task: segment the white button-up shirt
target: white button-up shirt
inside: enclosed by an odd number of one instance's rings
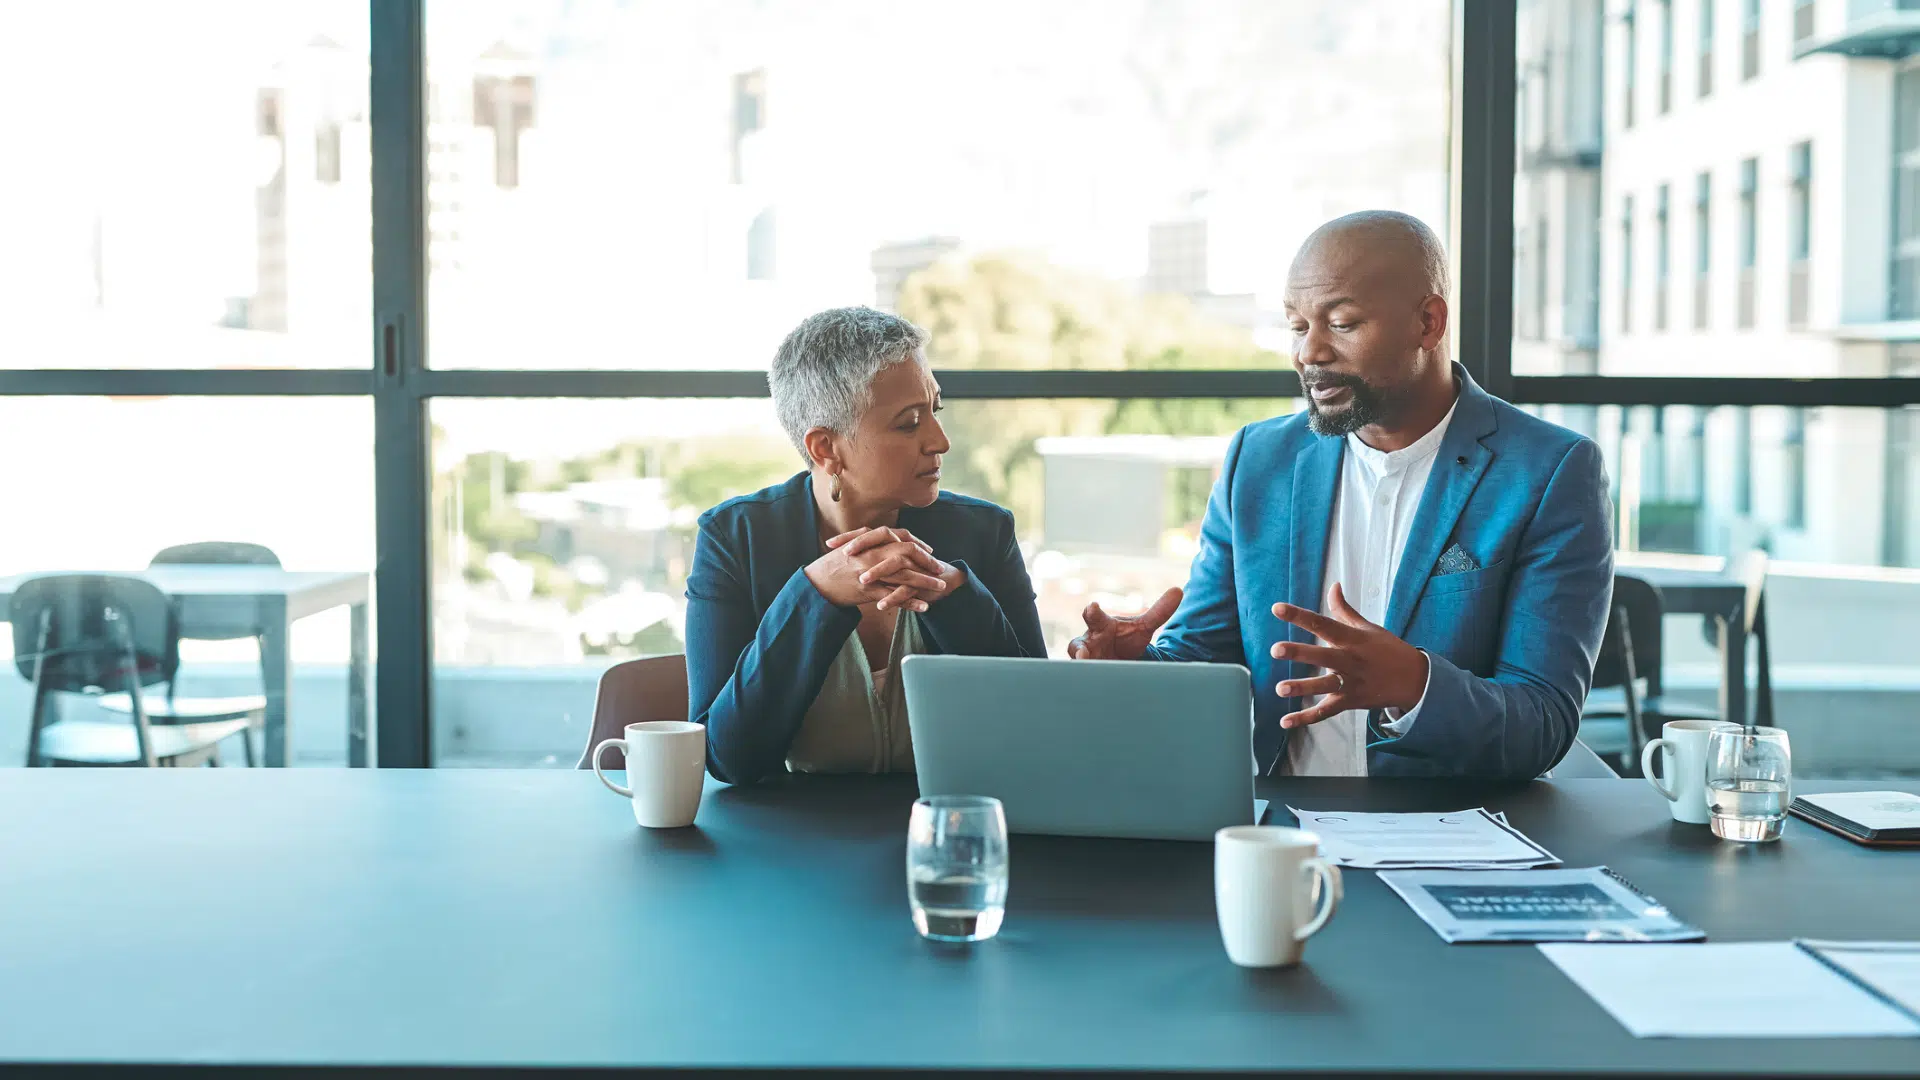
[[[1432,430],[1405,449],[1384,453],[1365,444],[1357,434],[1348,434],[1323,576],[1322,614],[1330,610],[1323,596],[1338,582],[1348,602],[1367,620],[1383,625],[1396,574],[1440,447],[1453,415],[1452,409]],[[1281,772],[1288,775],[1367,776],[1367,712],[1350,709],[1311,726],[1290,730]],[[1418,719],[1420,705],[1382,723],[1389,733],[1402,736]]]

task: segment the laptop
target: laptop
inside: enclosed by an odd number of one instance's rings
[[[902,672],[920,794],[975,794],[1001,799],[1011,832],[1118,838],[1210,840],[1220,827],[1255,823],[1250,672],[1238,665],[913,655],[902,661]]]

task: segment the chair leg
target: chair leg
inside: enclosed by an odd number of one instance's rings
[[[252,730],[250,726],[240,732],[243,749],[243,758],[245,766],[249,768],[257,767],[257,762]]]
[[[39,757],[39,749],[46,708],[50,700],[50,695],[44,684],[45,657],[50,643],[52,610],[48,608],[42,610],[34,662],[33,688],[34,694],[30,715],[25,765],[31,767],[42,764]]]
[[[1623,756],[1623,777],[1641,776],[1640,759],[1643,747],[1648,740],[1644,727],[1638,685],[1639,674],[1635,661],[1631,625],[1624,609],[1616,609],[1616,616],[1619,620],[1623,663],[1623,693],[1628,731],[1627,749]]]

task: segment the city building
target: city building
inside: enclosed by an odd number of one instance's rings
[[[1904,59],[1920,35],[1907,4],[1736,0],[1525,0],[1520,4],[1515,211],[1514,372],[1533,375],[1876,377],[1908,368],[1920,347],[1920,283],[1902,237],[1920,231],[1909,189],[1906,145],[1920,143],[1907,101],[1920,102],[1920,72]],[[1911,415],[1896,410],[1857,416],[1833,409],[1548,408],[1555,418],[1593,433],[1608,450],[1625,504],[1623,543],[1721,554],[1759,545],[1790,559],[1897,564],[1920,563],[1920,518],[1913,495]]]
[[[958,238],[947,236],[931,236],[911,241],[883,245],[872,252],[870,263],[874,278],[875,304],[880,310],[895,311],[900,291],[909,277],[943,258],[960,250],[961,244]]]

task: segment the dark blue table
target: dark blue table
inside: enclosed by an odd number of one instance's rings
[[[915,938],[904,907],[903,842],[911,779],[797,779],[770,788],[710,790],[697,829],[645,833],[591,775],[573,772],[234,770],[14,770],[0,776],[0,1062],[753,1069],[1224,1071],[1490,1073],[1696,1071],[1749,1075],[1920,1072],[1920,1040],[1634,1040],[1529,946],[1446,946],[1368,872],[1349,873],[1344,907],[1295,971],[1249,973],[1227,963],[1213,921],[1210,845],[1016,837],[1008,925],[999,940],[971,949],[935,948]],[[1869,851],[1795,821],[1781,845],[1743,849],[1669,822],[1661,800],[1638,781],[1560,781],[1497,789],[1455,784],[1298,780],[1264,785],[1263,796],[1317,808],[1498,809],[1573,865],[1606,862],[1720,939],[1920,937],[1920,853]]]

